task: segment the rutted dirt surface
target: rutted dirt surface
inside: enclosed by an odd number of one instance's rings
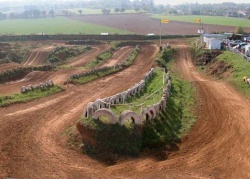
[[[142,52],[131,67],[123,71],[112,76],[106,77],[79,87],[73,87],[68,89],[64,92],[42,99],[21,105],[17,105],[7,108],[1,108],[1,119],[0,133],[1,138],[0,142],[1,156],[2,160],[0,173],[4,176],[10,176],[20,178],[61,178],[89,177],[101,175],[94,172],[91,168],[91,165],[104,170],[105,165],[89,158],[78,151],[68,149],[64,144],[62,132],[69,126],[75,124],[77,119],[79,118],[84,107],[87,103],[101,97],[112,95],[124,90],[138,82],[143,76],[153,65],[153,58],[156,54],[158,50],[156,45],[142,47]],[[106,82],[112,80],[112,85]]]
[[[37,48],[33,50],[30,51],[27,56],[23,63],[23,65],[29,65],[27,66],[34,65],[41,65],[45,63],[46,63],[48,55],[56,48],[53,46],[44,46],[46,47]]]
[[[8,70],[21,66],[20,64],[14,63],[3,63],[5,64],[0,64],[0,72],[7,70]]]
[[[0,84],[0,95],[3,95],[19,93],[22,86],[27,86],[31,84],[34,85],[48,80],[52,80],[56,84],[63,85],[64,82],[74,73],[78,73],[86,71],[88,71],[88,69],[72,68],[70,69],[61,69],[56,71],[42,72],[35,72],[35,71],[30,73],[23,78],[19,80],[11,81],[4,84]],[[99,54],[104,51],[108,49],[108,44],[104,45],[94,46],[93,49],[74,59],[67,65],[74,66],[82,65],[86,64],[92,60]],[[114,54],[112,58],[102,65],[103,66],[109,66],[114,65],[123,61],[124,61],[133,49],[132,47],[123,47]],[[5,64],[7,65],[3,65],[3,68],[9,68],[13,67],[13,65],[9,65]]]
[[[183,45],[178,47],[177,68],[186,79],[191,81],[197,88],[197,111],[198,121],[189,134],[183,139],[177,151],[172,153],[167,159],[159,159],[153,151],[144,154],[137,158],[120,161],[116,164],[111,166],[82,154],[77,150],[68,148],[65,143],[65,138],[62,133],[67,127],[74,125],[81,114],[84,106],[90,101],[117,93],[122,91],[133,85],[140,80],[153,64],[153,58],[156,54],[158,49],[154,44],[149,47],[144,46],[141,53],[131,67],[117,74],[94,81],[82,86],[67,88],[65,92],[35,101],[29,103],[14,105],[7,108],[0,108],[0,176],[18,178],[139,178],[249,178],[250,160],[250,151],[249,147],[250,139],[249,135],[250,127],[250,103],[229,85],[221,81],[212,80],[198,73],[191,61],[191,56],[187,47]]]
[[[66,64],[73,67],[82,66],[86,65],[89,61],[93,60],[96,56],[107,50],[108,50],[109,46],[108,44],[102,44],[104,45],[100,45],[92,46],[92,49],[89,51],[75,58],[68,63]]]
[[[122,63],[129,55],[133,50],[136,47],[125,46],[127,47],[123,47],[121,48],[116,52],[115,52],[111,58],[106,62],[102,65],[99,67],[108,66],[113,66],[117,64]]]

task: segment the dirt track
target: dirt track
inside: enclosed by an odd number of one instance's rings
[[[45,63],[46,63],[46,62],[48,55],[52,52],[55,47],[51,46],[45,46],[47,47],[43,47],[35,49],[29,52],[26,58],[23,62],[23,65],[41,65]]]
[[[124,71],[109,77],[103,78],[93,82],[89,83],[78,88],[74,87],[69,88],[65,92],[32,102],[21,105],[16,105],[6,108],[0,108],[0,176],[7,176],[15,178],[132,178],[249,178],[250,160],[250,151],[249,147],[250,139],[249,135],[250,127],[250,103],[236,91],[224,82],[212,80],[199,74],[191,62],[191,56],[186,46],[179,46],[179,52],[177,60],[177,67],[185,78],[191,81],[197,88],[197,111],[198,121],[188,136],[183,139],[178,151],[171,154],[168,159],[159,159],[156,153],[152,152],[144,154],[140,157],[135,159],[126,159],[113,166],[109,166],[102,162],[92,159],[76,150],[68,148],[65,143],[65,138],[62,133],[67,127],[75,124],[76,120],[81,114],[83,107],[90,101],[116,93],[126,89],[141,79],[145,72],[149,70],[153,63],[152,59],[157,51],[157,46],[143,47],[142,53],[136,61],[134,65]],[[112,85],[105,82],[112,80]]]
[[[105,51],[109,48],[108,44],[103,44],[105,45],[101,45],[93,46],[91,50],[71,60],[70,61],[70,62],[66,64],[73,67],[82,66],[86,65],[89,61],[93,60],[96,56]]]
[[[64,82],[68,79],[70,75],[74,73],[78,73],[86,71],[88,71],[88,69],[82,69],[73,68],[69,69],[61,69],[57,71],[43,72],[32,72],[27,75],[23,78],[19,80],[11,81],[4,84],[0,84],[0,95],[5,95],[19,93],[22,86],[27,86],[31,84],[38,84],[45,81],[50,80],[54,80],[52,81],[56,84],[63,85]],[[106,44],[107,45],[102,45],[94,46],[92,50],[81,55],[77,57],[70,61],[67,65],[74,67],[75,67],[86,64],[96,57],[99,54],[104,51],[108,49],[108,45]],[[120,63],[125,60],[130,53],[133,49],[133,47],[128,46],[124,47],[123,47],[116,52],[115,53],[111,59],[110,59],[102,65],[99,67],[104,66],[111,66]],[[8,69],[13,68],[13,65],[9,64],[3,64],[2,67],[4,70]],[[36,51],[40,54],[38,50]]]
[[[108,66],[113,66],[124,61],[129,55],[133,50],[134,47],[128,46],[120,48],[117,52],[115,52],[111,58],[112,59],[110,59],[99,67]]]

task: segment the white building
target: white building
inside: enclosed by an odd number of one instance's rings
[[[221,40],[215,39],[216,38],[212,38],[208,39],[206,43],[206,47],[211,50],[215,50],[216,49],[220,50],[221,48]]]
[[[224,40],[225,36],[226,35],[218,34],[203,34],[202,37],[203,43],[204,43],[206,48],[211,49],[221,49],[221,42],[223,38]]]

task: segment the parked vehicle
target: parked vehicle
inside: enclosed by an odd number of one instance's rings
[[[231,42],[230,43],[231,46],[235,46],[243,42],[240,40],[236,40]]]
[[[250,45],[246,45],[245,48],[245,55],[250,56]]]
[[[244,41],[247,43],[250,42],[250,37],[244,37]]]
[[[233,47],[234,48],[240,50],[244,48],[246,44],[247,46],[247,43],[245,42],[243,42]]]

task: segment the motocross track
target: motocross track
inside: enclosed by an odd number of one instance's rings
[[[91,158],[77,150],[69,148],[66,143],[63,131],[70,126],[74,126],[84,107],[88,102],[120,92],[130,87],[140,80],[153,64],[153,58],[159,49],[154,45],[149,46],[144,46],[141,53],[132,66],[121,72],[114,75],[99,79],[82,86],[73,86],[67,88],[65,92],[24,104],[20,104],[5,108],[0,108],[0,167],[0,176],[18,178],[140,178],[249,178],[250,160],[250,151],[249,147],[250,139],[249,135],[250,131],[250,102],[242,96],[230,86],[224,82],[211,79],[200,74],[192,64],[191,54],[188,48],[184,45],[178,45],[177,68],[184,78],[191,81],[197,88],[197,113],[198,121],[191,131],[182,141],[179,145],[179,150],[175,151],[171,155],[160,158],[158,156],[159,152],[144,152],[140,157],[121,160],[117,164],[109,165],[105,163]]]
[[[47,72],[43,72],[35,71],[30,73],[23,78],[19,80],[8,82],[4,84],[0,84],[0,95],[5,95],[19,93],[22,86],[27,86],[31,84],[38,84],[40,83],[51,79],[56,84],[63,85],[65,81],[69,78],[71,74],[76,73],[85,72],[83,71],[88,71],[88,69],[79,69],[74,68],[70,69],[61,69],[57,71]],[[104,45],[102,45],[94,46],[90,51],[83,54],[73,59],[68,65],[73,66],[83,65],[88,63],[98,55],[109,48],[107,44]],[[102,65],[100,66],[111,66],[120,63],[126,59],[134,48],[134,47],[129,46],[125,46],[116,51],[112,58],[110,59]],[[12,65],[6,65],[8,64],[2,66],[4,67],[2,68],[13,67]]]
[[[0,72],[7,70],[11,70],[12,69],[20,66],[20,64],[15,63],[11,62],[13,63],[8,63],[0,64]]]
[[[37,48],[33,50],[31,50],[28,54],[26,58],[23,62],[23,65],[30,65],[28,66],[33,65],[42,65],[47,62],[46,61],[48,56],[55,48],[54,46],[44,46],[46,47]]]
[[[116,52],[115,52],[111,58],[106,62],[99,67],[109,66],[113,66],[117,64],[122,63],[129,55],[133,50],[135,48],[130,46],[126,46],[121,48]]]
[[[73,67],[82,66],[86,65],[89,61],[93,60],[96,56],[107,50],[108,50],[109,47],[108,44],[102,44],[104,45],[99,45],[93,46],[91,50],[75,58],[65,65],[68,65]]]

